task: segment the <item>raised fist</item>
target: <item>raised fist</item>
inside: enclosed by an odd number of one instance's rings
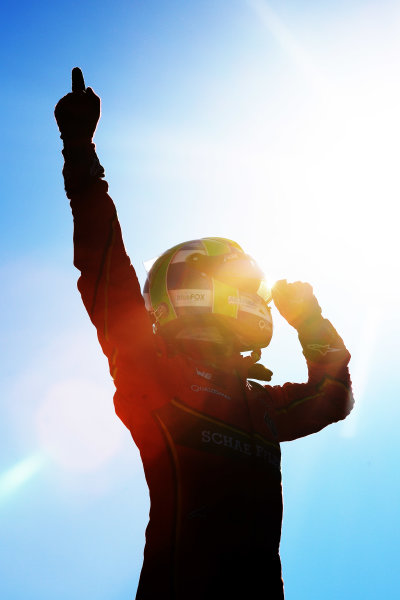
[[[279,312],[288,322],[291,325],[297,329],[311,318],[321,316],[321,309],[313,293],[313,289],[310,284],[298,281],[299,282],[289,283],[285,280],[278,280],[272,288],[272,297],[275,305]]]
[[[86,88],[82,72],[77,66],[72,71],[72,92],[63,97],[57,104],[55,108],[55,116],[64,144],[78,145],[87,142],[91,142],[100,116],[100,99],[93,91],[90,87]]]

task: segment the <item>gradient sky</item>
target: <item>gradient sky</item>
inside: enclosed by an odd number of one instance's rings
[[[70,69],[81,66],[87,83],[102,97],[102,117],[95,140],[120,217],[126,246],[142,283],[146,274],[142,263],[179,241],[211,235],[233,238],[257,259],[271,281],[281,278],[311,282],[324,312],[341,334],[350,350],[356,408],[347,420],[310,437],[283,445],[284,518],[281,551],[287,600],[394,600],[398,598],[399,485],[398,310],[400,291],[398,275],[400,94],[400,2],[391,0],[214,0],[19,2],[4,1],[0,40],[2,60],[1,129],[1,332],[2,366],[0,377],[0,597],[9,600],[122,600],[134,597],[140,570],[149,505],[138,451],[112,409],[113,384],[76,288],[77,272],[72,265],[72,217],[63,191],[61,143],[53,115],[54,104],[70,89]],[[273,384],[306,379],[306,369],[296,334],[274,311],[275,331],[271,346],[263,352],[263,362],[274,371]]]

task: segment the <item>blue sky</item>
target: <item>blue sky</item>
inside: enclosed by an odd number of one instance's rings
[[[72,220],[63,189],[61,143],[52,113],[57,100],[70,90],[70,69],[80,65],[87,81],[102,98],[102,117],[95,140],[122,223],[126,246],[142,282],[146,276],[142,263],[179,241],[213,234],[235,239],[256,258],[270,278],[310,281],[326,316],[334,323],[352,353],[351,369],[357,405],[349,419],[318,434],[283,446],[284,519],[281,551],[287,600],[397,598],[399,416],[397,351],[399,335],[398,231],[400,107],[399,59],[400,5],[394,1],[293,1],[231,0],[118,2],[4,2],[1,30],[2,62],[1,128],[3,136],[0,165],[2,217],[1,256],[2,369],[0,376],[0,594],[8,600],[68,599],[121,600],[134,597],[140,569],[149,502],[139,458],[130,436],[114,415],[112,401],[113,387],[93,329],[81,306],[72,259]],[[274,311],[275,333],[270,347],[263,352],[263,362],[274,371],[273,383],[305,380],[305,366],[295,333]]]

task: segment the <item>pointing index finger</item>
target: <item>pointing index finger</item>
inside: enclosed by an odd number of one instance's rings
[[[83,75],[81,70],[79,67],[75,67],[72,71],[72,92],[85,91],[85,83]]]

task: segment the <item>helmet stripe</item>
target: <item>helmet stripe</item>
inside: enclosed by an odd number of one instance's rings
[[[234,297],[239,298],[239,290],[219,280],[212,278],[213,290],[213,301],[212,312],[218,314],[230,317],[237,318],[239,308],[238,303],[233,302],[229,303],[229,297]],[[229,254],[233,251],[229,240],[222,238],[204,238],[201,240],[209,256],[214,256],[224,254]]]
[[[167,255],[164,260],[159,261],[155,266],[157,268],[152,273],[151,282],[149,288],[151,303],[154,311],[156,312],[158,307],[162,304],[165,304],[168,309],[168,314],[162,316],[165,323],[176,318],[176,313],[168,293],[167,280],[167,274],[170,263],[174,255]]]
[[[201,241],[205,247],[206,251],[209,256],[215,256],[223,254],[229,254],[233,251],[228,242],[229,241],[222,238],[203,238]]]
[[[187,288],[197,288],[212,289],[211,277],[203,276],[201,272],[194,269],[186,262],[175,263],[171,262],[169,266],[167,282],[168,290],[173,290]]]
[[[229,302],[229,297],[239,298],[239,290],[220,281],[213,278],[212,280],[213,286],[213,300],[212,313],[221,314],[236,319],[238,314],[239,304],[236,302]]]

